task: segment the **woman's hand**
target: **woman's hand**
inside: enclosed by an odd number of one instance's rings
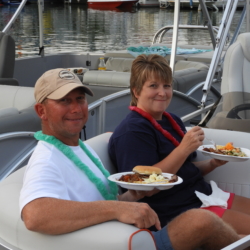
[[[220,166],[224,165],[229,161],[218,160],[220,159],[214,159],[214,158],[210,160],[210,163],[211,165],[214,169]]]
[[[123,201],[131,201],[129,202],[137,201],[145,197],[145,196],[150,197],[159,192],[161,191],[157,189],[153,189],[152,191],[147,191],[133,190],[129,190],[123,194],[118,196],[118,200]]]
[[[214,170],[214,169],[227,163],[227,161],[220,160],[216,159],[212,159],[210,160],[206,160],[197,162],[193,162],[194,165],[199,168],[203,176],[209,173]]]
[[[187,156],[193,152],[200,146],[203,144],[204,136],[204,132],[200,127],[196,126],[195,126],[186,133],[183,138],[179,146],[183,153],[185,151]]]

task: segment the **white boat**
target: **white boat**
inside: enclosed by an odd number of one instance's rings
[[[159,0],[139,0],[138,2],[139,6],[144,7],[158,7],[159,5]]]
[[[107,153],[107,144],[110,134],[105,132],[113,130],[129,111],[128,107],[130,99],[129,82],[131,62],[135,59],[126,51],[111,51],[104,53],[63,53],[43,55],[43,49],[42,38],[40,42],[40,56],[36,56],[14,59],[15,67],[13,67],[13,39],[8,35],[0,33],[0,51],[1,59],[4,59],[4,70],[0,67],[0,84],[5,84],[0,86],[0,157],[1,161],[0,172],[0,249],[26,250],[33,249],[76,249],[83,248],[87,250],[95,249],[138,250],[156,250],[153,239],[147,230],[139,230],[134,226],[112,221],[93,226],[68,234],[57,236],[50,236],[32,232],[26,229],[18,211],[18,198],[22,181],[23,170],[36,144],[33,133],[40,129],[40,124],[32,107],[34,103],[33,90],[34,84],[40,75],[49,69],[61,67],[73,70],[87,68],[88,70],[83,76],[83,82],[91,88],[97,96],[93,99],[89,99],[89,119],[80,137],[93,147],[102,160],[105,166],[111,173],[115,172]],[[211,40],[215,43],[214,50],[197,55],[192,54],[174,55],[177,46],[178,24],[178,3],[175,7],[177,17],[174,27],[164,27],[157,32],[152,46],[157,46],[156,41],[161,42],[163,35],[168,29],[173,28],[173,44],[170,64],[173,70],[176,83],[173,99],[168,111],[178,114],[189,128],[191,119],[196,118],[203,123],[211,113],[206,111],[215,109],[215,103],[219,89],[223,96],[214,117],[210,119],[211,127],[204,128],[205,133],[208,138],[214,138],[222,144],[232,141],[241,147],[249,148],[250,131],[244,130],[249,127],[249,85],[245,86],[249,78],[250,58],[243,53],[249,49],[250,33],[243,34],[237,39],[240,26],[238,27],[230,45],[224,65],[219,63],[226,52],[224,44],[227,38],[228,31],[234,12],[237,7],[237,0],[230,0],[227,5],[221,25],[218,29],[210,26],[210,31],[217,30],[216,38]],[[212,179],[221,187],[227,191],[231,191],[250,198],[249,160],[239,164],[236,169],[234,163],[230,163],[218,169],[206,177],[208,181]],[[243,249],[250,244],[250,236],[247,236],[222,250]],[[96,71],[101,56],[106,57],[108,72]],[[205,81],[188,86],[194,79],[198,79],[205,71]],[[217,89],[210,86],[220,81],[220,74],[224,74],[221,85]],[[223,102],[229,99],[236,106],[229,106]],[[206,158],[202,153],[198,153],[197,161]],[[230,130],[217,126],[234,125]],[[25,1],[20,4],[18,11],[21,11]],[[228,90],[235,88],[236,95]],[[186,25],[179,28],[192,28]],[[39,7],[43,3],[39,0]],[[16,104],[11,106],[8,102]],[[223,67],[224,71],[218,70]],[[238,117],[243,119],[232,119]]]

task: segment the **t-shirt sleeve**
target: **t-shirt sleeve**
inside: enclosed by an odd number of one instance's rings
[[[130,171],[137,165],[153,165],[159,161],[159,157],[157,151],[157,147],[155,141],[153,137],[150,133],[142,132],[137,132],[129,131],[123,135],[111,140],[109,146],[109,154],[113,163],[117,168],[118,172],[123,172]]]
[[[24,181],[23,186],[20,193],[19,203],[20,213],[24,206],[33,200],[44,197],[56,198],[67,199],[67,192],[64,184],[64,180],[61,173],[59,168],[53,165],[53,163],[42,160],[36,160],[35,164],[31,164],[27,166],[24,177]]]

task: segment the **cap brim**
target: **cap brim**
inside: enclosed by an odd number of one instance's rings
[[[47,97],[48,99],[57,100],[62,98],[68,94],[68,93],[77,88],[82,88],[87,95],[93,96],[94,95],[92,91],[87,87],[86,86],[74,83],[68,83],[59,88],[49,95]]]

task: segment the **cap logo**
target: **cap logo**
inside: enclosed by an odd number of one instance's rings
[[[75,79],[75,78],[74,74],[70,72],[67,70],[63,70],[59,72],[59,76],[61,79],[70,80]]]

